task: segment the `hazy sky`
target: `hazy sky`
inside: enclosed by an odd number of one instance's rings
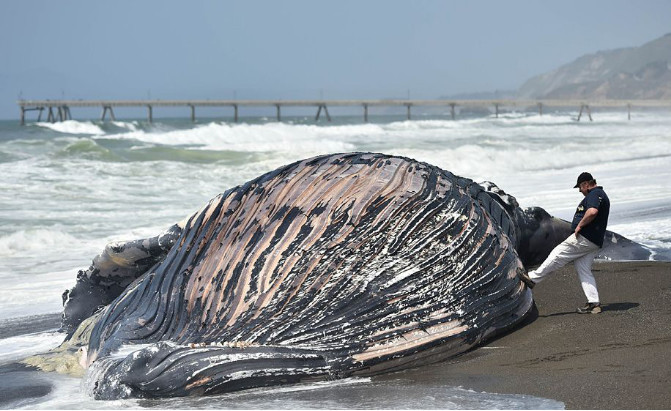
[[[379,98],[400,97],[435,98],[456,93],[515,89],[529,78],[596,51],[641,45],[671,31],[671,1],[430,1],[426,0],[250,1],[125,1],[61,1],[3,0],[0,5],[0,118],[18,118],[17,99],[100,98],[118,99],[165,98]]]

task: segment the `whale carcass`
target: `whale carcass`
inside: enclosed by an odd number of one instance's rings
[[[540,259],[528,237],[536,234],[545,215],[519,209],[515,200],[491,184],[481,185],[428,164],[400,157],[366,153],[325,155],[293,163],[220,194],[198,212],[155,238],[109,245],[79,277],[75,288],[66,292],[63,325],[70,335],[85,336],[81,353],[90,392],[95,398],[153,397],[213,394],[261,386],[388,372],[432,362],[464,352],[486,338],[519,324],[534,307],[531,293],[518,277],[528,259]]]

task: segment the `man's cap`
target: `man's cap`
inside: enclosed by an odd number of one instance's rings
[[[574,188],[578,188],[582,182],[590,181],[594,179],[593,178],[591,174],[587,172],[583,172],[578,176],[576,186],[575,184]]]

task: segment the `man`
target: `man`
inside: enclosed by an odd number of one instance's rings
[[[572,225],[573,233],[564,241],[555,247],[548,257],[537,269],[522,276],[523,281],[531,288],[548,274],[573,261],[588,303],[583,307],[577,309],[579,313],[592,313],[596,314],[601,312],[600,301],[596,284],[591,268],[594,257],[603,244],[609,213],[610,204],[609,199],[601,186],[597,186],[596,181],[590,173],[584,172],[579,175],[576,186],[584,196],[577,209],[573,218]]]

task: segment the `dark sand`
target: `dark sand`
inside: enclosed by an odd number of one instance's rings
[[[37,371],[32,367],[18,363],[0,364],[0,409],[13,408],[31,403],[31,400],[48,395],[52,389],[48,374]],[[60,323],[60,313],[42,315],[0,320],[0,340],[16,336],[59,329]]]
[[[576,307],[584,305],[585,299],[572,264],[553,274],[534,288],[534,298],[540,314],[536,320],[449,362],[379,377],[375,379],[402,378],[417,381],[433,381],[485,392],[527,394],[561,401],[570,409],[671,409],[671,262],[596,262],[593,267],[604,311],[600,314],[576,314]]]

